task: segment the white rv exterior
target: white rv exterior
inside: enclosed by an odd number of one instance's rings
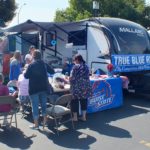
[[[103,55],[110,53],[109,52],[109,42],[107,38],[104,34],[100,26],[101,25],[91,21],[81,21],[81,22],[70,24],[69,24],[65,26],[61,26],[62,29],[69,33],[69,32],[74,31],[78,31],[82,30],[87,29],[87,41],[85,45],[75,45],[72,43],[68,43],[68,36],[70,36],[63,31],[57,28],[54,28],[58,36],[64,39],[64,41],[62,41],[59,39],[57,39],[57,51],[63,55],[61,55],[57,54],[58,57],[62,58],[62,60],[67,57],[72,59],[75,53],[80,53],[83,57],[89,66],[90,68],[92,62],[102,62],[110,63],[110,59],[102,59],[97,57]],[[92,69],[93,68],[95,70],[99,68],[106,71],[106,66],[101,64],[97,64],[93,63]],[[44,53],[44,59],[47,61],[49,61],[49,55],[47,54],[54,54],[54,52],[47,49],[46,49]],[[46,44],[46,34],[49,32],[45,32],[44,35],[44,44]],[[54,46],[50,47],[53,48]]]
[[[95,70],[99,69],[106,73],[107,71],[106,67],[108,63],[113,63],[116,72],[126,76],[129,78],[130,82],[129,88],[134,89],[138,93],[150,93],[150,39],[147,30],[139,24],[127,20],[116,18],[105,18],[93,18],[76,22],[63,22],[59,23],[53,22],[34,22],[30,20],[22,24],[13,27],[8,29],[7,32],[15,32],[22,33],[32,31],[38,31],[39,35],[39,45],[35,45],[42,51],[45,62],[51,62],[56,59],[62,62],[65,58],[72,60],[74,55],[77,53],[81,54],[91,69]],[[27,41],[31,44],[29,40]]]
[[[60,54],[53,52],[55,51],[49,51],[47,48],[44,53],[44,59],[48,61],[51,59],[49,58],[48,54],[54,55],[54,54],[63,60],[63,58],[67,58],[72,59],[75,53],[79,53],[83,56],[90,68],[92,68],[95,70],[100,69],[104,71],[105,72],[107,71],[106,66],[106,65],[112,61],[111,58],[113,54],[117,55],[142,54],[146,54],[150,53],[150,45],[148,39],[147,30],[146,32],[145,28],[140,25],[130,21],[122,19],[114,18],[101,18],[99,19],[84,20],[82,21],[69,23],[58,26],[54,26],[49,30],[44,32],[44,42],[45,46],[47,41],[46,36],[49,32],[56,32],[56,40],[55,38],[57,44],[55,46],[51,46],[50,48],[55,50],[60,53]],[[81,31],[86,30],[86,34],[84,35],[86,38],[85,42],[81,44],[80,42],[76,44],[76,38],[80,34],[76,33]],[[75,36],[74,41],[71,42],[73,43],[69,43],[69,39],[71,33],[71,36]],[[60,38],[57,38],[57,34],[58,36]]]

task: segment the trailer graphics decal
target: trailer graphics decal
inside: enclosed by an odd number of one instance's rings
[[[150,70],[150,54],[139,54],[137,55],[112,55],[112,63],[114,66],[114,72],[130,72],[135,71]]]

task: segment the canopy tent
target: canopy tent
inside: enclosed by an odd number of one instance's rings
[[[66,34],[69,34],[69,32],[68,32],[62,28],[68,25],[76,24],[77,25],[83,21],[75,22],[60,22],[62,23],[58,22],[37,22],[30,20],[28,20],[25,22],[9,28],[6,28],[4,29],[5,35],[9,35],[13,34],[17,36],[31,45],[35,45],[30,40],[26,39],[22,36],[21,35],[25,33],[30,34],[35,33],[43,35],[43,32],[51,33],[54,34],[54,32],[56,29],[60,30]],[[55,54],[50,56],[58,57],[57,56],[58,53],[60,57],[62,54],[58,52],[56,47],[55,45],[55,49],[53,49],[50,47],[44,44],[43,41],[39,42],[41,43],[40,49],[43,50],[46,48],[47,49],[54,52]],[[62,40],[60,41],[64,41],[64,38],[59,35],[57,35],[57,39]],[[40,39],[42,40],[42,38]]]
[[[46,30],[48,31],[54,27],[59,26],[59,27],[68,25],[72,24],[76,24],[79,22],[60,22],[62,23],[58,22],[36,22],[31,20],[27,20],[27,21],[18,25],[8,28],[7,28],[3,31],[8,32],[15,32],[19,33],[31,31],[36,31],[43,32],[41,31]]]

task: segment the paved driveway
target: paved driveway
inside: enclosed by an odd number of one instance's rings
[[[75,124],[75,129],[74,131],[69,123],[67,126],[69,129],[62,127],[60,133],[58,137],[54,130],[52,130],[53,123],[54,122],[50,121],[50,125],[44,132],[43,130],[35,131],[28,128],[32,120],[31,115],[24,119],[21,119],[21,115],[18,113],[18,129],[13,128],[9,129],[0,130],[0,150],[22,149],[39,150],[47,150],[80,149],[87,150],[85,149],[98,150],[142,150],[146,150],[150,149],[150,99],[142,96],[129,96],[124,99],[124,104],[122,107],[108,110],[88,115],[88,122],[79,122]]]

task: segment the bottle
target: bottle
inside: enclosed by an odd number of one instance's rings
[[[108,77],[113,77],[113,72],[112,71],[108,71]]]
[[[91,69],[92,73],[93,78],[94,77],[95,69],[93,68]]]
[[[68,80],[69,74],[67,71],[65,74],[65,79]]]

